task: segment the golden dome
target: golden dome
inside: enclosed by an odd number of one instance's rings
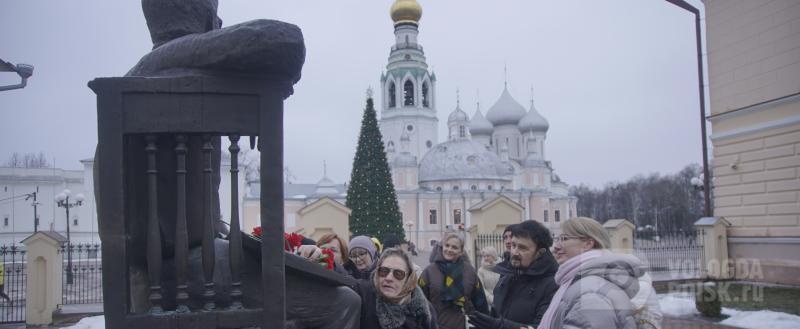
[[[422,9],[416,0],[396,0],[392,6],[390,10],[390,14],[392,19],[396,25],[402,23],[409,23],[418,24],[422,14]]]

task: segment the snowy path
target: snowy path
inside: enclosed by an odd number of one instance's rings
[[[765,310],[757,311],[743,311],[727,308],[723,308],[722,313],[730,317],[718,323],[722,324],[750,329],[795,329],[800,328],[800,316],[779,312]],[[699,314],[695,307],[694,299],[692,295],[687,293],[670,293],[672,294],[658,295],[663,314],[678,317]]]
[[[784,313],[764,310],[760,311],[743,311],[727,308],[723,308],[722,313],[730,317],[718,323],[720,324],[749,329],[795,329],[800,328],[800,316]],[[685,317],[698,314],[695,308],[694,299],[690,294],[684,293],[674,293],[670,294],[659,295],[659,299],[662,310],[665,316],[676,317]],[[96,316],[82,319],[79,323],[65,329],[104,329],[104,320],[103,316]]]

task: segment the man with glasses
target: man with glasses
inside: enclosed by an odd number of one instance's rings
[[[494,290],[492,316],[477,312],[470,315],[469,322],[479,329],[503,329],[518,328],[530,326],[537,327],[549,305],[552,298],[558,287],[555,283],[554,276],[558,269],[558,264],[549,250],[553,243],[553,239],[549,230],[540,223],[529,220],[513,226],[511,232],[509,259],[495,266],[494,271],[501,276]]]

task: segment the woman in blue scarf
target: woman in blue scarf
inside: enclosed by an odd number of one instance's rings
[[[439,328],[446,329],[464,329],[466,324],[465,314],[477,311],[488,313],[488,306],[482,285],[473,267],[464,253],[464,239],[456,233],[450,233],[444,236],[442,244],[435,247],[441,249],[434,252],[435,256],[432,263],[424,270],[419,280],[419,285],[425,295],[435,308],[438,319]]]

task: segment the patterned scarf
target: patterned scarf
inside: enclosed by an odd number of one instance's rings
[[[415,319],[418,324],[430,322],[431,316],[428,307],[428,302],[420,288],[414,285],[414,289],[410,295],[400,304],[387,301],[386,298],[381,295],[379,289],[376,300],[376,313],[378,320],[381,329],[394,329],[402,327],[406,321],[407,316]]]
[[[376,291],[376,311],[381,329],[391,329],[400,328],[405,322],[407,315],[426,322],[430,320],[431,316],[428,310],[428,302],[420,288],[417,285],[417,277],[414,271],[412,270],[397,297],[391,298],[384,296],[380,289],[379,280],[377,271],[373,271],[371,275],[372,283]]]
[[[464,289],[463,284],[464,281],[463,274],[464,267],[461,261],[452,262],[441,260],[436,262],[437,267],[443,275],[444,281],[442,287],[442,301],[446,304],[451,303],[463,308],[465,303]]]

